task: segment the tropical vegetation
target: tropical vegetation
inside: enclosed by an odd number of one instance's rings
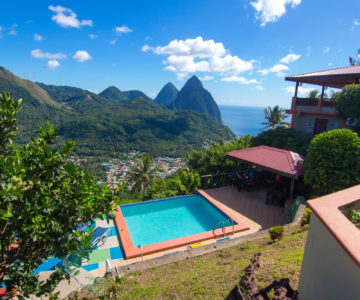
[[[68,140],[60,150],[54,147],[58,130],[49,123],[39,130],[39,137],[31,139],[30,143],[23,145],[19,145],[14,142],[17,132],[17,115],[21,108],[21,100],[16,101],[7,94],[2,93],[0,97],[0,241],[0,279],[6,286],[8,292],[16,290],[19,296],[28,297],[32,294],[38,296],[51,294],[56,285],[64,278],[69,278],[62,270],[56,269],[46,281],[40,281],[38,275],[34,275],[34,271],[43,261],[52,257],[63,258],[80,248],[89,248],[92,230],[79,231],[79,225],[91,222],[97,218],[103,219],[105,214],[108,218],[113,217],[115,195],[105,186],[95,184],[95,180],[81,169],[66,160],[75,143]]]
[[[261,123],[261,124],[266,125],[263,129],[270,128],[275,128],[279,126],[289,126],[289,123],[284,121],[287,119],[288,115],[286,115],[285,111],[282,109],[277,105],[272,108],[269,106],[264,110],[266,122]]]
[[[319,190],[319,194],[326,194],[338,191],[360,183],[360,139],[356,133],[349,129],[335,129],[315,136],[311,142],[307,152],[307,159],[305,162],[305,174],[304,179],[306,183]]]

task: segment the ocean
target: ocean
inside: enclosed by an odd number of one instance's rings
[[[255,136],[261,131],[259,130],[267,125],[263,125],[260,123],[265,122],[264,113],[265,108],[259,107],[237,106],[219,106],[224,124],[228,126],[233,132],[237,137],[248,134]]]

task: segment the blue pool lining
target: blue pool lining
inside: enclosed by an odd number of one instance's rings
[[[186,195],[171,197],[160,199],[151,200],[133,203],[128,204],[124,204],[120,206],[120,211],[121,209],[121,207],[131,206],[144,204],[149,203],[162,201],[167,200],[174,200],[176,199],[190,197],[195,196],[199,196],[204,199],[216,209],[224,216],[229,220],[229,219],[233,221],[234,223],[234,225],[238,225],[238,223],[220,209],[205,197],[199,193],[194,194]],[[232,226],[232,224],[229,224],[229,226]]]

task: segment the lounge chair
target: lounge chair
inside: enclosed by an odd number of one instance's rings
[[[101,240],[103,244],[105,243],[107,238],[112,232],[111,228],[109,228],[97,227],[92,235],[91,244],[95,247]]]

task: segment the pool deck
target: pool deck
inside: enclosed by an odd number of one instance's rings
[[[134,245],[133,243],[120,207],[117,208],[115,221],[120,237],[123,248],[127,259],[133,258],[158,252],[201,242],[206,240],[223,237],[225,235],[249,230],[250,228],[233,210],[229,210],[225,205],[223,205],[204,191],[198,190],[199,194],[201,195],[211,203],[219,210],[223,212],[227,217],[235,222],[234,227],[230,222],[227,227],[212,230],[188,236],[143,246],[142,250]]]
[[[227,231],[226,237],[233,238],[243,236],[257,232],[263,229],[267,229],[274,225],[285,224],[289,222],[282,207],[279,207],[265,204],[266,191],[262,189],[251,191],[250,192],[244,191],[238,192],[237,188],[231,186],[205,190],[203,192],[209,197],[216,201],[219,206],[223,206],[225,210],[229,212],[248,226],[248,230],[243,231],[232,234]],[[179,247],[150,254],[144,256],[144,260],[167,255],[171,253],[188,250],[188,245]],[[136,257],[116,262],[113,266],[121,266],[130,264],[141,261],[142,257]],[[222,234],[212,239],[202,241],[202,244],[207,245],[215,243],[224,237]],[[221,228],[216,231],[221,233]]]
[[[266,191],[261,189],[248,192],[244,191],[238,192],[237,188],[230,186],[226,187],[205,190],[201,192],[204,195],[219,207],[226,211],[228,215],[244,224],[249,229],[234,233],[232,233],[231,225],[226,231],[226,237],[231,239],[251,234],[275,225],[284,224],[288,223],[288,220],[284,213],[283,208],[265,204]],[[118,237],[115,235],[108,238],[104,245],[98,245],[98,249],[92,252],[90,259],[89,264],[94,263],[99,265],[93,270],[89,270],[86,275],[95,278],[104,276],[106,271],[105,256],[109,259],[112,267],[129,265],[142,260],[141,256],[128,259],[124,259],[120,254],[114,256],[110,249],[115,249],[120,246]],[[189,244],[146,255],[142,259],[146,260],[167,255],[171,253],[184,251],[188,249]],[[214,244],[225,237],[221,229],[216,229],[216,236],[201,242],[201,244],[206,245]],[[62,291],[62,297],[70,291],[78,288],[78,282],[72,281],[69,286],[67,282],[60,288],[55,289]],[[105,220],[97,221],[95,226],[110,227],[116,226],[112,220],[107,221]],[[39,275],[48,277],[47,271]],[[103,257],[94,255],[99,252]]]

